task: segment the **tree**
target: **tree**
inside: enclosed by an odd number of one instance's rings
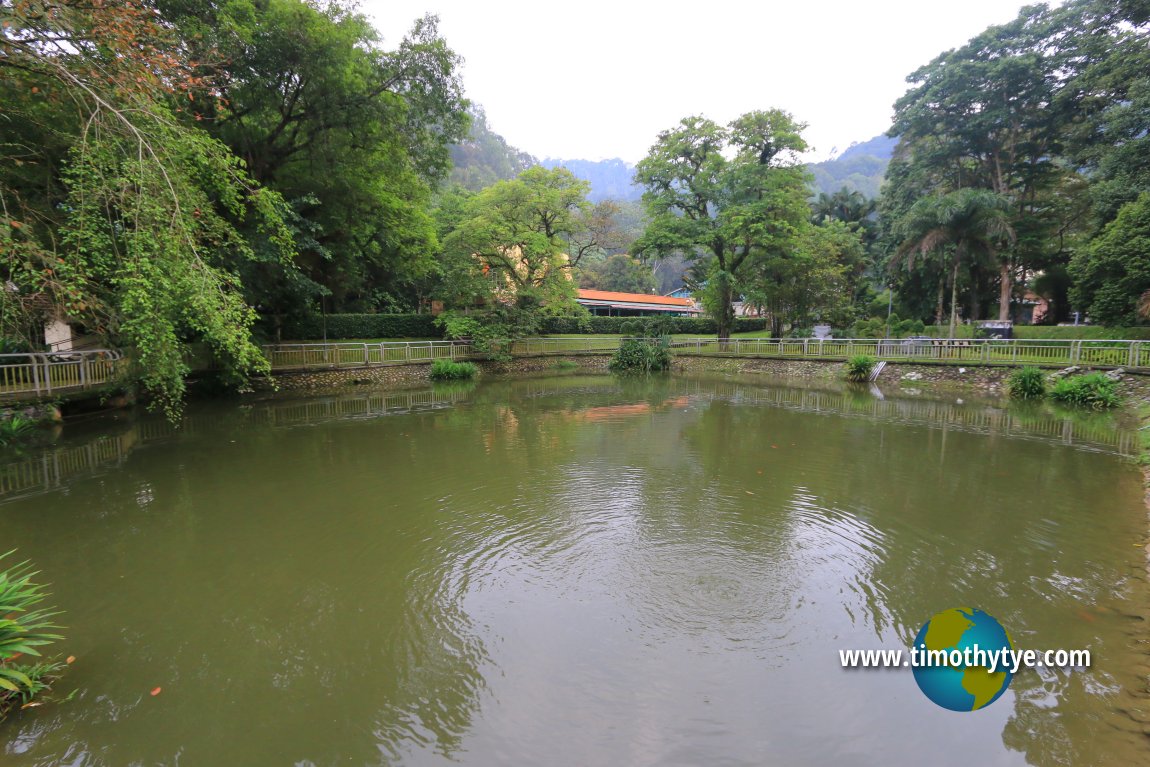
[[[374,311],[385,307],[417,308],[411,289],[433,271],[437,243],[430,212],[432,189],[447,177],[451,166],[449,146],[466,138],[469,120],[459,72],[461,61],[439,34],[436,16],[421,17],[395,47],[386,47],[369,19],[344,0],[319,4],[295,0],[157,0],[161,11],[177,26],[203,71],[218,83],[220,100],[195,102],[195,119],[243,159],[253,177],[290,200],[305,236],[297,241],[299,267],[335,310]],[[299,302],[300,295],[265,296],[270,311]],[[313,304],[318,294],[304,297]]]
[[[187,369],[184,354],[188,341],[206,342],[233,384],[267,369],[267,363],[249,335],[256,315],[244,299],[234,264],[253,257],[252,245],[236,226],[239,221],[257,233],[282,262],[288,263],[291,251],[282,198],[252,181],[226,147],[179,119],[180,105],[216,94],[213,84],[195,73],[172,30],[141,0],[106,3],[17,1],[5,8],[0,33],[0,71],[7,119],[31,119],[20,138],[1,147],[11,162],[0,163],[0,242],[4,332],[30,324],[44,305],[102,335],[109,344],[131,348],[135,376],[170,414],[178,408]],[[43,145],[29,142],[38,132],[51,138]]]
[[[579,273],[579,283],[581,288],[630,293],[653,293],[655,289],[655,279],[651,270],[635,259],[625,254],[617,254],[600,261],[593,262],[582,267]]]
[[[766,309],[771,319],[773,336],[781,337],[784,323],[794,327],[808,326],[819,320],[841,327],[851,322],[852,278],[856,265],[864,260],[863,246],[858,234],[840,221],[831,221],[824,225],[804,227],[792,251],[755,260],[744,294],[745,302]]]
[[[581,231],[584,213],[592,206],[586,201],[588,185],[563,168],[551,170],[536,166],[523,172],[515,180],[498,182],[472,197],[456,228],[445,239],[444,252],[455,273],[453,283],[458,286],[451,300],[457,304],[468,304],[479,300],[556,313],[573,312],[575,292],[567,249],[570,239]]]
[[[1000,196],[984,190],[963,189],[938,197],[928,197],[917,201],[903,222],[903,244],[899,253],[911,267],[915,254],[949,257],[950,265],[951,306],[949,337],[954,338],[958,315],[958,287],[961,270],[973,267],[979,258],[992,258],[1001,245],[1015,239],[1007,213],[1008,203]]]
[[[1110,326],[1134,325],[1145,315],[1140,313],[1140,300],[1150,288],[1150,193],[1145,193],[1136,200],[1122,207],[1118,215],[1091,244],[1074,255],[1069,268],[1074,281],[1070,297],[1076,306],[1083,308],[1094,322]]]
[[[781,109],[746,113],[724,128],[703,117],[685,117],[676,128],[660,133],[648,155],[636,167],[636,181],[646,189],[643,198],[650,222],[634,249],[640,254],[664,256],[674,254],[709,263],[703,301],[717,320],[719,338],[728,339],[734,322],[733,300],[747,287],[744,283],[756,258],[785,258],[795,247],[798,235],[808,223],[806,176],[797,156],[807,148],[801,136],[802,125]]]

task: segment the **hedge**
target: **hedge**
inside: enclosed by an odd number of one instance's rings
[[[442,330],[435,325],[433,316],[410,314],[327,314],[326,319],[320,315],[308,316],[286,324],[282,334],[285,339],[315,340],[324,338],[324,326],[326,320],[326,336],[329,340],[389,338],[442,338]],[[624,323],[641,323],[653,318],[592,316],[584,318],[551,317],[544,320],[541,332],[545,335],[578,334],[621,334],[629,332],[623,328]],[[705,336],[717,334],[717,326],[713,319],[685,317],[664,317],[675,334]],[[763,319],[736,318],[734,332],[741,333],[760,331],[766,327]]]
[[[1015,339],[1030,340],[1150,340],[1150,326],[1134,327],[1107,327],[1091,325],[1065,326],[1049,326],[1016,324],[1013,329]],[[936,337],[946,337],[949,330],[948,325],[936,326],[926,325],[925,334]],[[955,331],[958,338],[971,338],[974,330],[971,325],[960,324]]]
[[[324,338],[326,325],[326,337],[330,340],[358,338],[368,339],[385,338],[442,338],[442,332],[434,323],[434,316],[426,314],[328,314],[305,317],[286,325],[282,336],[288,339],[315,340]]]

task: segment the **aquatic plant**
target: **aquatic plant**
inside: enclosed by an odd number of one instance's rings
[[[1098,409],[1114,408],[1120,404],[1120,399],[1117,393],[1117,381],[1100,372],[1071,376],[1059,380],[1050,391],[1050,397],[1059,402]]]
[[[864,382],[868,380],[874,368],[878,361],[875,357],[868,355],[857,355],[849,357],[845,364],[847,380],[853,382]]]
[[[451,360],[440,359],[433,362],[429,375],[432,380],[441,381],[473,379],[478,373],[478,367],[472,362],[455,362]]]
[[[1040,369],[1028,366],[1014,371],[1009,377],[1007,383],[1007,389],[1011,397],[1021,399],[1038,399],[1044,397],[1046,393],[1046,383],[1045,376]]]
[[[59,613],[40,607],[47,595],[41,586],[31,580],[37,575],[27,560],[0,571],[0,720],[16,705],[27,706],[39,694],[47,690],[63,665],[52,661],[39,661],[21,664],[16,661],[25,656],[40,658],[39,648],[63,637],[53,632],[58,628],[53,619]],[[0,555],[1,561],[13,552]]]
[[[0,447],[12,445],[29,437],[37,426],[33,420],[18,415],[14,415],[6,420],[0,421]]]
[[[671,355],[667,338],[655,339],[625,338],[621,342],[619,347],[609,364],[609,369],[615,372],[627,372],[646,373],[669,370],[671,363]]]

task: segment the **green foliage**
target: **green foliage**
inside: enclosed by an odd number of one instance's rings
[[[797,159],[807,146],[800,133],[804,127],[781,109],[746,113],[724,127],[700,116],[684,118],[675,128],[660,133],[654,146],[636,168],[636,181],[646,189],[643,199],[650,220],[634,250],[644,256],[680,255],[696,260],[703,268],[699,297],[717,322],[719,337],[728,337],[732,329],[735,297],[753,289],[762,300],[771,300],[771,279],[781,272],[787,276],[786,285],[792,285],[789,255],[797,250],[799,235],[809,224],[806,175]]]
[[[848,381],[855,382],[866,382],[869,378],[874,368],[878,361],[875,357],[867,355],[856,355],[848,358],[845,363],[846,377]]]
[[[329,314],[325,315],[306,315],[284,325],[283,334],[285,338],[300,340],[317,340],[326,337],[331,340],[345,339],[398,338],[439,338],[444,334],[433,315],[426,314]]]
[[[35,695],[45,689],[46,681],[59,667],[55,664],[18,664],[14,661],[21,656],[40,657],[41,648],[63,637],[53,632],[59,628],[54,622],[57,612],[40,607],[47,595],[41,586],[32,581],[37,574],[25,560],[0,571],[0,719],[12,705],[28,702]],[[11,555],[11,551],[0,555],[0,561]]]
[[[467,380],[476,377],[479,371],[478,367],[472,362],[457,362],[450,360],[440,359],[434,361],[431,367],[429,377],[435,381]]]
[[[1109,378],[1104,373],[1090,373],[1066,377],[1057,381],[1050,391],[1050,397],[1058,402],[1097,409],[1104,409],[1116,407],[1121,403],[1117,391],[1117,381]]]
[[[925,335],[926,326],[921,320],[901,319],[896,315],[892,314],[889,320],[889,334],[887,318],[874,316],[869,319],[856,321],[851,327],[849,333],[852,338],[903,338],[908,336]]]
[[[579,284],[581,288],[588,289],[632,293],[654,293],[656,285],[654,275],[650,268],[626,254],[616,254],[600,261],[584,262],[579,271]]]
[[[484,109],[478,105],[471,105],[470,110],[471,123],[467,138],[450,147],[452,163],[450,181],[470,191],[477,192],[499,181],[513,179],[528,168],[538,164],[538,160],[529,154],[509,145],[505,139],[491,130]]]
[[[836,158],[806,166],[813,177],[813,188],[818,192],[829,195],[845,190],[872,199],[879,197],[880,189],[895,141],[885,136],[878,136],[868,141],[853,145]]]
[[[6,447],[26,440],[33,434],[36,428],[35,422],[20,415],[15,415],[5,420],[0,420],[0,447]]]
[[[1139,300],[1150,288],[1150,193],[1144,193],[1137,200],[1122,207],[1117,216],[1089,246],[1076,253],[1070,263],[1069,270],[1074,282],[1070,295],[1075,304],[1085,308],[1093,321],[1106,325],[1134,324],[1146,318],[1139,310]]]
[[[1033,367],[1024,367],[1012,372],[1007,382],[1007,389],[1011,397],[1019,399],[1040,399],[1046,395],[1046,382],[1045,375],[1040,369]]]
[[[671,356],[666,339],[650,339],[628,338],[622,341],[619,348],[609,363],[609,369],[615,372],[626,373],[648,373],[669,370],[671,363]]]
[[[578,369],[578,363],[572,360],[558,360],[554,366],[555,369],[561,371],[568,371]]]

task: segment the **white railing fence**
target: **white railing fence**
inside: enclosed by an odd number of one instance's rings
[[[43,396],[102,386],[115,380],[123,358],[120,352],[112,350],[85,350],[39,353],[0,354],[0,397]]]

